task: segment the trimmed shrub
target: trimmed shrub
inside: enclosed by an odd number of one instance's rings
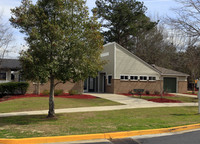
[[[63,89],[58,89],[60,90],[56,89],[54,92],[55,97],[56,96],[61,95],[64,93]]]
[[[5,96],[6,95],[24,95],[26,92],[28,88],[29,84],[26,82],[10,82],[6,83],[1,83],[0,86],[0,93],[1,97]]]
[[[50,94],[49,90],[45,90],[41,93],[44,95],[49,95]]]
[[[158,91],[154,91],[155,96],[156,95],[160,95],[160,92]]]
[[[134,94],[133,90],[131,90],[127,93],[133,96]]]
[[[19,93],[23,95],[26,93],[29,86],[29,83],[25,82],[19,82],[17,83],[18,87]]]
[[[148,91],[147,89],[145,92],[146,95],[149,95],[150,93],[149,89]]]
[[[69,92],[69,95],[76,95],[80,93],[76,90],[71,89]]]

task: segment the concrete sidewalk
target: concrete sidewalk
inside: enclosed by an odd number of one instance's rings
[[[106,99],[117,102],[123,104],[123,105],[110,106],[106,106],[88,107],[72,108],[60,109],[56,109],[55,111],[57,114],[62,113],[70,113],[85,112],[104,111],[118,110],[129,109],[142,108],[146,108],[165,107],[171,107],[190,106],[198,106],[198,103],[158,103],[150,102],[145,100],[127,97],[122,95],[112,94],[97,94],[93,93],[95,94],[89,94],[91,95]],[[20,112],[4,113],[0,113],[0,117],[20,116],[35,115],[40,115],[47,114],[48,112],[48,110],[42,110],[38,111],[28,111]]]
[[[197,98],[197,95],[187,94],[177,93],[173,94],[177,96],[190,97]]]

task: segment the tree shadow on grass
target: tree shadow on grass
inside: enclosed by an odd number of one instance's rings
[[[200,115],[200,114],[196,113],[192,114],[186,114],[182,113],[184,114],[171,114],[169,115],[178,116],[193,116]]]
[[[18,125],[24,125],[35,124],[43,122],[56,122],[59,118],[61,115],[62,114],[57,114],[55,118],[47,118],[47,115],[42,115],[26,116],[19,116],[5,117],[1,117],[0,120],[0,126],[9,125],[13,125],[11,124]]]

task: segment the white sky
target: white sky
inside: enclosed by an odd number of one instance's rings
[[[174,2],[174,0],[140,0],[138,1],[143,1],[145,6],[148,8],[147,13],[148,16],[155,16],[164,17],[167,15],[171,16],[172,15],[173,15],[172,11],[169,9],[177,6],[177,3]],[[3,19],[9,26],[9,21],[8,21],[11,16],[10,9],[20,5],[21,1],[22,0],[0,0],[0,13],[2,10],[3,14]],[[24,36],[16,29],[12,28],[12,30],[14,34],[15,42],[14,40],[13,44],[15,47],[15,48],[12,53],[10,53],[8,57],[16,58],[16,57],[20,55],[17,53],[23,49],[24,41]],[[87,0],[87,7],[88,5],[90,12],[92,8],[95,7],[95,0]],[[36,2],[36,0],[31,0],[34,2]]]

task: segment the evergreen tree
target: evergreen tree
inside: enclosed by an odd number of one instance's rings
[[[56,84],[55,81],[64,82],[72,80],[75,82],[86,79],[89,76],[96,76],[98,71],[102,70],[102,62],[100,59],[100,53],[102,52],[103,44],[100,32],[100,26],[95,17],[96,16],[90,17],[87,8],[85,4],[86,2],[82,0],[38,0],[36,4],[32,4],[31,0],[22,0],[21,5],[11,10],[13,15],[10,20],[10,21],[15,28],[19,28],[22,33],[26,34],[26,39],[29,49],[21,53],[20,61],[22,62],[22,66],[24,77],[28,80],[44,82],[50,81],[49,111],[48,117],[55,117],[54,106],[54,89]]]
[[[153,28],[156,24],[155,22],[151,22],[149,18],[145,15],[145,13],[147,9],[142,2],[141,2],[134,0],[96,0],[96,8],[93,9],[93,12],[98,14],[96,15],[101,19],[102,25],[103,34],[104,34],[105,43],[114,41],[126,48],[130,50],[134,44],[135,46],[135,42],[133,39],[137,34],[143,32],[143,31],[147,31]]]

